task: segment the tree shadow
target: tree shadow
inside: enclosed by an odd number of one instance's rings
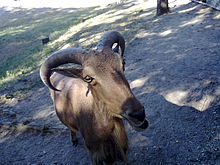
[[[219,106],[215,107],[211,107],[205,111],[201,112],[191,107],[187,106],[178,106],[169,102],[165,100],[163,96],[159,95],[156,93],[148,93],[140,96],[141,100],[145,103],[146,113],[149,119],[150,123],[149,129],[139,134],[131,131],[130,137],[131,147],[130,146],[131,153],[130,151],[131,164],[138,162],[137,164],[145,163],[154,164],[171,164],[175,163],[180,164],[199,164],[203,163],[208,164],[216,164],[219,160],[219,127],[220,117]],[[136,157],[131,155],[135,155],[136,153]]]
[[[192,3],[190,3],[179,11],[176,8],[176,13],[171,14],[163,17],[156,18],[156,22],[152,24],[154,28],[150,28],[139,36],[145,36],[137,38],[132,42],[128,46],[126,57],[128,61],[127,73],[135,75],[131,82],[138,93],[145,93],[153,91],[159,93],[164,96],[167,100],[179,105],[188,105],[202,111],[211,106],[217,106],[219,101],[218,93],[219,87],[219,79],[220,71],[218,67],[219,63],[219,58],[216,53],[220,51],[219,46],[219,42],[217,38],[219,28],[212,28],[217,25],[218,20],[212,19],[213,15],[213,10],[205,7],[199,7]],[[194,17],[193,12],[198,13],[198,20]],[[201,12],[205,12],[203,16],[200,15]],[[211,10],[210,13],[206,10]],[[196,19],[198,22],[194,23]],[[139,82],[142,85],[138,85]]]

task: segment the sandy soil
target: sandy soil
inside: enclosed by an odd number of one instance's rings
[[[150,122],[150,126],[145,132],[135,132],[126,122],[126,128],[128,133],[130,149],[128,155],[129,160],[127,164],[134,165],[148,164],[153,165],[175,164],[180,165],[215,165],[220,164],[220,58],[220,12],[210,8],[192,3],[183,5],[172,8],[172,13],[159,17],[154,17],[153,14],[135,21],[130,24],[135,29],[130,33],[136,33],[136,37],[131,40],[127,45],[125,54],[126,58],[126,76],[130,83],[133,91],[139,100],[144,104],[147,117]],[[18,100],[12,96],[6,94],[9,103],[0,106],[0,164],[5,165],[70,165],[75,164],[84,165],[91,164],[81,136],[78,147],[73,147],[69,138],[69,132],[58,120],[53,109],[47,88],[41,84],[34,88],[26,98]],[[21,81],[20,84],[28,83],[28,81]],[[144,10],[136,14],[145,14]],[[30,78],[38,76],[37,72]]]

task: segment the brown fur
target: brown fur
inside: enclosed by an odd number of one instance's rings
[[[66,77],[56,73],[51,77],[52,83],[60,89],[63,89],[62,92],[56,92],[50,89],[52,99],[54,100],[55,108],[57,114],[60,120],[71,130],[72,140],[74,142],[78,140],[73,138],[75,138],[74,133],[77,132],[83,136],[86,146],[90,152],[91,159],[94,165],[99,165],[103,163],[110,164],[117,160],[126,161],[126,153],[128,146],[127,137],[123,123],[122,119],[117,118],[111,115],[111,114],[102,101],[94,102],[91,92],[91,90],[87,96],[86,95],[88,88],[86,83],[79,79],[75,79]],[[79,89],[82,94],[79,94]],[[78,94],[76,97],[76,93]]]
[[[67,74],[62,70],[56,70],[57,73],[53,74],[50,79],[54,87],[61,90],[61,92],[52,90],[50,90],[51,96],[54,102],[55,109],[58,116],[62,123],[66,125],[71,131],[71,135],[73,144],[77,144],[77,140],[75,134],[77,132],[81,134],[90,153],[91,158],[94,165],[108,164],[112,164],[117,160],[126,161],[126,153],[128,146],[128,141],[122,119],[122,114],[135,112],[139,112],[145,117],[144,111],[143,107],[133,94],[123,72],[122,61],[121,57],[107,49],[105,52],[91,52],[91,55],[86,58],[82,65],[84,70],[68,70]],[[93,81],[89,83],[83,81],[82,77],[88,76],[94,77]],[[134,119],[127,114],[127,119],[132,119],[134,122],[139,123],[143,120]],[[71,77],[64,76],[65,74],[69,76],[74,75]],[[77,75],[78,79],[73,77]]]
[[[141,104],[135,97],[130,88],[129,84],[124,75],[124,62],[123,57],[125,46],[125,42],[121,34],[115,31],[105,32],[97,47],[97,50],[89,51],[88,52],[81,49],[73,48],[64,49],[56,52],[51,55],[47,59],[42,65],[40,71],[40,75],[42,80],[50,89],[51,96],[53,100],[55,109],[58,116],[62,123],[66,125],[71,130],[71,138],[74,145],[77,144],[76,132],[80,133],[84,138],[85,144],[89,151],[92,161],[94,165],[108,165],[113,164],[116,160],[126,161],[126,154],[128,146],[128,142],[127,137],[122,119],[126,119],[135,128],[141,130],[147,128],[148,123],[145,119],[145,113],[144,108]],[[72,68],[59,68],[60,65],[71,63],[82,65],[81,68],[74,67]],[[113,43],[117,43],[116,47],[112,49]],[[55,73],[51,76],[54,71]]]

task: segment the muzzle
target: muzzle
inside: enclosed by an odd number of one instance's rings
[[[143,131],[147,128],[149,124],[147,120],[145,118],[145,111],[143,107],[143,110],[140,112],[136,112],[130,113],[132,112],[126,113],[126,112],[121,115],[129,122],[129,124],[137,131]]]

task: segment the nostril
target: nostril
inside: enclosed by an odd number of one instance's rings
[[[145,119],[145,111],[144,110],[141,112],[137,112],[129,113],[128,116],[131,116],[129,117],[134,118],[140,121],[146,120]]]

